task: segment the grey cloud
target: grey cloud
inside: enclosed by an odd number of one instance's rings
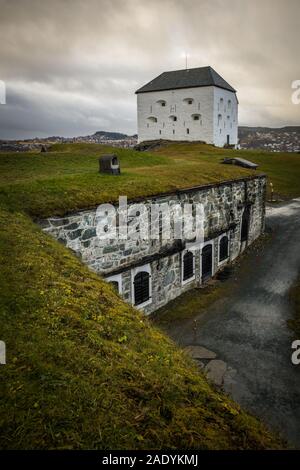
[[[160,0],[56,0],[49,1],[26,0],[0,0],[0,78],[8,84],[7,105],[0,105],[0,138],[26,137],[37,135],[74,135],[90,133],[102,129],[136,133],[135,89],[163,71],[184,67],[183,52],[189,52],[189,67],[211,65],[238,90],[241,124],[278,126],[288,124],[299,124],[300,107],[291,104],[291,81],[300,78],[298,43],[299,39],[300,5],[298,0]]]

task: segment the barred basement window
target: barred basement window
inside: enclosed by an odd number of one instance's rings
[[[117,292],[119,292],[119,285],[118,281],[109,281],[109,285],[110,283],[111,285],[116,291]]]
[[[114,275],[107,278],[106,279],[107,282],[120,294],[122,294],[122,276],[120,275]]]
[[[228,258],[229,254],[228,251],[229,245],[228,238],[227,236],[223,236],[220,241],[219,246],[219,262],[221,262]]]
[[[150,299],[150,275],[148,272],[142,271],[138,273],[137,273],[134,278],[134,295],[135,305],[139,305],[142,304]]]
[[[189,252],[186,252],[183,258],[183,281],[184,281],[193,277],[194,273],[194,257],[192,252],[188,251]]]

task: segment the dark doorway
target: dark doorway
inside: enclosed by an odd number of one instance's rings
[[[183,281],[187,280],[194,276],[194,257],[192,252],[186,252],[183,258]]]
[[[219,262],[221,262],[227,259],[229,255],[229,245],[228,238],[227,236],[223,236],[220,241],[219,246]]]
[[[134,293],[135,305],[139,305],[149,300],[150,298],[150,276],[148,272],[142,271],[137,274],[134,278]]]
[[[227,135],[227,145],[230,145],[230,135]]]
[[[241,242],[247,242],[248,240],[249,229],[250,217],[250,207],[246,207],[244,210],[242,218],[241,233]]]
[[[203,281],[210,278],[212,275],[212,245],[210,244],[205,246],[202,250],[202,279]]]

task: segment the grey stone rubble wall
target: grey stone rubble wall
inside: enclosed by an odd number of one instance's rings
[[[236,258],[244,247],[240,242],[240,236],[242,215],[246,204],[250,204],[250,226],[248,240],[249,245],[264,231],[266,181],[265,177],[258,176],[250,179],[238,180],[213,186],[195,188],[191,190],[181,191],[171,194],[149,197],[142,201],[147,207],[154,203],[203,203],[205,215],[204,225],[206,241],[212,239],[213,249],[213,274],[219,269],[218,257],[219,233],[227,233],[229,237],[229,257],[228,262]],[[121,274],[122,295],[127,301],[132,302],[132,268],[144,258],[154,255],[159,255],[164,250],[174,245],[174,240],[168,241],[160,240],[100,240],[96,234],[96,209],[73,214],[63,218],[54,217],[40,222],[43,230],[51,235],[71,249],[93,270],[107,278],[117,272]],[[201,245],[195,252],[195,280],[183,285],[181,277],[182,253],[173,253],[150,262],[152,286],[152,302],[144,308],[146,313],[150,313],[185,291],[201,283]],[[127,203],[129,207],[134,203]]]

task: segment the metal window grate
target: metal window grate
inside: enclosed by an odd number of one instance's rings
[[[223,261],[228,258],[228,249],[229,247],[228,238],[229,237],[225,236],[220,240],[219,253],[219,260],[220,262]]]
[[[109,281],[109,284],[113,285],[111,286],[117,291],[115,292],[119,292],[119,285],[118,281]]]
[[[194,257],[192,252],[186,252],[183,258],[183,279],[184,281],[193,277],[194,273]]]
[[[136,274],[136,275],[134,279],[134,293],[135,305],[138,305],[143,303],[149,300],[150,298],[150,276],[148,272],[143,271]]]

